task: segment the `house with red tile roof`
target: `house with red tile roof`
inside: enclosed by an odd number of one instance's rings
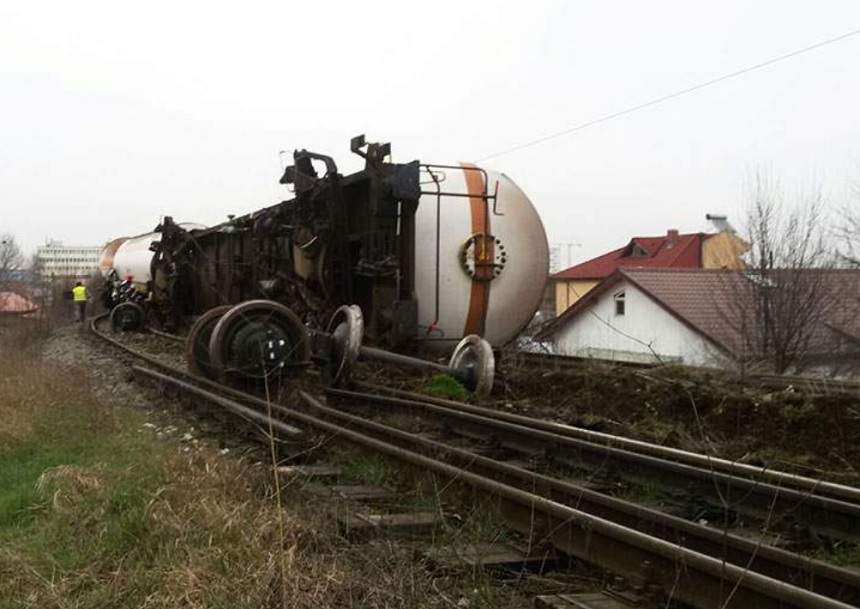
[[[720,268],[739,269],[744,267],[741,257],[748,249],[748,245],[729,228],[716,233],[695,233],[681,234],[672,228],[662,237],[634,237],[624,246],[549,276],[554,288],[555,314],[559,315],[597,285],[602,280],[621,268]]]
[[[551,343],[554,352],[564,355],[644,363],[671,363],[707,367],[729,367],[744,356],[747,337],[742,336],[736,317],[741,309],[735,303],[747,293],[749,282],[754,280],[749,274],[723,269],[620,267],[538,333],[536,339]],[[834,286],[840,304],[829,309],[827,315],[817,323],[810,345],[810,357],[819,357],[841,353],[860,354],[860,271],[847,270],[811,271],[825,274],[824,285]]]

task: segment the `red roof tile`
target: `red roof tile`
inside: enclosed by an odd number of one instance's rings
[[[706,337],[717,346],[730,353],[739,352],[741,338],[736,324],[731,323],[727,318],[737,313],[733,304],[742,292],[745,279],[737,272],[718,269],[623,269],[621,274],[653,299],[671,314],[690,327]]]
[[[26,297],[17,293],[9,291],[0,292],[0,314],[9,315],[21,315],[34,312],[38,309],[38,306]]]
[[[610,275],[619,268],[700,268],[702,263],[701,258],[702,243],[709,235],[702,233],[682,234],[672,237],[668,235],[660,237],[635,237],[625,246],[569,268],[552,275],[551,279],[602,279]],[[634,255],[634,250],[642,250],[646,255]]]

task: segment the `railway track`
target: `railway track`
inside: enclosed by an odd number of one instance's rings
[[[648,485],[654,484],[706,500],[717,510],[733,511],[760,520],[767,520],[770,527],[795,528],[799,525],[821,535],[857,542],[860,538],[860,489],[763,468],[759,468],[617,436],[507,413],[453,401],[430,398],[377,386],[358,384],[361,388],[375,393],[328,389],[328,395],[371,403],[376,407],[400,410],[432,417],[458,429],[461,434],[481,437],[528,457],[553,462],[593,473],[609,473],[629,482]]]
[[[91,325],[95,334],[148,366],[136,365],[132,369],[138,378],[156,382],[218,406],[256,424],[269,426],[298,443],[311,434],[323,432],[499,497],[513,527],[568,554],[634,580],[647,580],[673,598],[703,609],[722,607],[766,607],[843,608],[860,605],[860,578],[855,572],[678,518],[562,480],[481,455],[473,451],[415,434],[333,407],[322,397],[299,391],[295,407],[284,407],[171,367],[164,360],[132,348],[99,330],[97,321]],[[463,415],[482,416],[461,410],[459,415],[432,409],[444,406],[401,397],[338,390],[329,394],[333,398],[391,408],[393,400],[402,400],[408,408],[464,421]],[[538,422],[515,431],[504,426],[509,445],[521,443],[525,435],[546,440]],[[808,489],[804,496],[849,503],[850,490],[843,491],[843,500],[817,494]],[[499,435],[501,424],[515,425],[498,419],[490,433]],[[472,418],[469,425],[484,426],[485,421]],[[556,437],[585,442],[578,438],[552,433]],[[640,458],[657,459],[652,455],[638,452]]]
[[[860,504],[860,488],[803,476],[766,467],[756,466],[699,453],[692,452],[607,433],[541,419],[537,419],[456,401],[364,382],[357,382],[353,385],[367,394],[382,394],[402,399],[405,405],[415,401],[438,405],[468,413],[489,417],[534,429],[652,456],[705,469],[747,478],[757,482],[768,483],[783,488],[789,488],[818,495]]]

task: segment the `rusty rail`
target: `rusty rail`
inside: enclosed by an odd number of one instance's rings
[[[645,563],[651,581],[676,598],[701,609],[736,609],[754,607],[765,609],[849,609],[851,605],[804,589],[618,524],[556,501],[449,464],[305,413],[266,403],[280,415],[351,442],[492,494],[508,504],[510,515],[518,511],[520,523],[527,523],[531,533],[543,533],[548,541],[566,553],[632,578],[641,578]],[[218,403],[248,419],[280,429],[286,424],[239,403],[213,394],[191,384],[156,371],[134,366],[135,373],[176,387],[205,399],[218,398]],[[300,398],[307,405],[318,410],[328,408],[305,392],[300,392]]]
[[[671,542],[682,542],[685,547],[738,564],[746,565],[750,569],[790,583],[802,583],[815,592],[860,605],[860,575],[851,571],[713,528],[705,526],[627,501],[606,495],[570,482],[533,472],[511,464],[489,458],[459,447],[455,447],[316,403],[310,404],[321,415],[335,419],[348,428],[382,435],[390,441],[398,441],[403,447],[430,452],[448,462],[457,462],[463,467],[495,479],[508,482],[589,513],[641,531],[645,531]]]
[[[698,453],[655,444],[622,436],[600,432],[556,422],[528,417],[484,407],[363,382],[355,382],[353,386],[366,392],[379,392],[406,400],[425,402],[470,413],[574,438],[585,440],[694,466],[772,484],[781,488],[790,488],[824,497],[860,504],[860,488],[794,474],[765,467],[760,467]]]
[[[176,342],[184,343],[187,339],[185,337],[172,334],[151,328],[147,328],[146,331],[154,335]]]
[[[777,517],[788,515],[821,534],[841,539],[860,540],[860,505],[730,474],[578,438],[554,433],[492,417],[423,401],[337,389],[327,389],[328,394],[334,397],[419,412],[472,429],[476,433],[491,434],[499,444],[517,451],[542,455],[554,461],[580,469],[587,468],[593,471],[610,470],[623,479],[642,484],[657,484],[689,493],[694,491],[722,510],[728,501],[732,510],[757,518],[773,520]]]

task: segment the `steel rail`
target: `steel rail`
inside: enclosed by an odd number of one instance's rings
[[[647,484],[658,483],[689,493],[694,491],[704,497],[709,497],[712,504],[762,519],[771,519],[789,515],[815,531],[835,538],[860,540],[860,505],[702,468],[602,444],[549,432],[426,402],[331,388],[326,391],[330,396],[379,405],[387,405],[413,412],[417,409],[471,428],[477,434],[490,435],[503,446],[529,454],[542,454],[555,461],[578,468],[605,468],[611,464],[614,472],[624,479]],[[738,497],[743,501],[725,505]]]
[[[860,488],[807,477],[764,467],[760,467],[698,453],[654,444],[643,441],[555,422],[523,416],[498,410],[363,382],[354,382],[354,386],[368,392],[383,392],[393,396],[409,400],[422,401],[479,415],[493,418],[557,434],[601,443],[607,446],[613,446],[669,460],[771,483],[780,487],[788,487],[822,496],[860,504]]]
[[[106,314],[92,319],[90,326],[93,333],[104,341],[134,357],[142,360],[152,366],[170,373],[176,377],[180,377],[190,384],[194,384],[241,399],[252,398],[250,395],[202,377],[197,376],[185,371],[179,370],[149,355],[131,348],[99,331],[96,324],[108,316]],[[304,431],[298,428],[286,426],[290,428],[280,430],[292,440],[298,441],[304,438]]]
[[[446,407],[455,408],[483,416],[493,417],[529,427],[573,437],[602,442],[609,446],[613,445],[638,452],[713,470],[717,470],[736,476],[746,476],[752,479],[768,481],[779,487],[790,487],[821,496],[835,498],[854,503],[860,503],[860,488],[825,481],[762,467],[758,467],[710,456],[653,444],[629,438],[499,411],[454,401],[357,381],[356,386],[369,391],[381,391],[410,400],[424,401]],[[103,314],[91,320],[92,331],[113,345],[158,367],[172,369],[153,357],[137,352],[97,330],[97,322],[107,319],[110,314]],[[183,341],[183,338],[149,328],[149,333],[176,341]],[[209,385],[222,391],[231,389],[211,381]],[[188,374],[199,382],[208,380]],[[559,359],[563,356],[547,356]],[[242,392],[235,392],[238,397]]]
[[[141,359],[154,366],[164,369],[174,370],[171,367],[152,356],[141,352],[126,345],[102,332],[98,328],[98,323],[108,318],[110,313],[106,313],[95,317],[90,322],[90,331],[95,335],[106,342],[134,357]]]
[[[420,447],[450,462],[454,459],[463,466],[499,480],[504,480],[592,514],[641,531],[647,529],[649,533],[671,542],[678,542],[690,549],[738,564],[745,565],[752,570],[794,584],[803,581],[810,590],[842,601],[860,605],[860,574],[711,527],[705,526],[627,501],[597,492],[573,483],[533,472],[511,464],[489,458],[459,447],[449,445],[314,402],[309,405],[324,416],[336,419],[351,429],[360,429],[399,441],[405,447],[415,450]]]
[[[184,343],[186,339],[184,337],[172,334],[151,328],[146,328],[147,332],[160,337],[171,340],[175,342],[179,342]]]
[[[646,534],[524,490],[486,477],[307,414],[280,407],[278,412],[310,427],[334,434],[338,437],[490,493],[530,516],[531,527],[544,531],[551,543],[567,553],[612,571],[632,577],[641,577],[643,562],[647,562],[651,581],[672,596],[701,609],[738,609],[752,607],[764,609],[851,609],[851,605],[766,576],[748,569]],[[157,371],[135,366],[135,373],[169,384],[207,400],[217,398],[219,404],[237,414],[279,430],[285,423],[246,406]],[[302,390],[299,394],[305,404],[326,407]]]

